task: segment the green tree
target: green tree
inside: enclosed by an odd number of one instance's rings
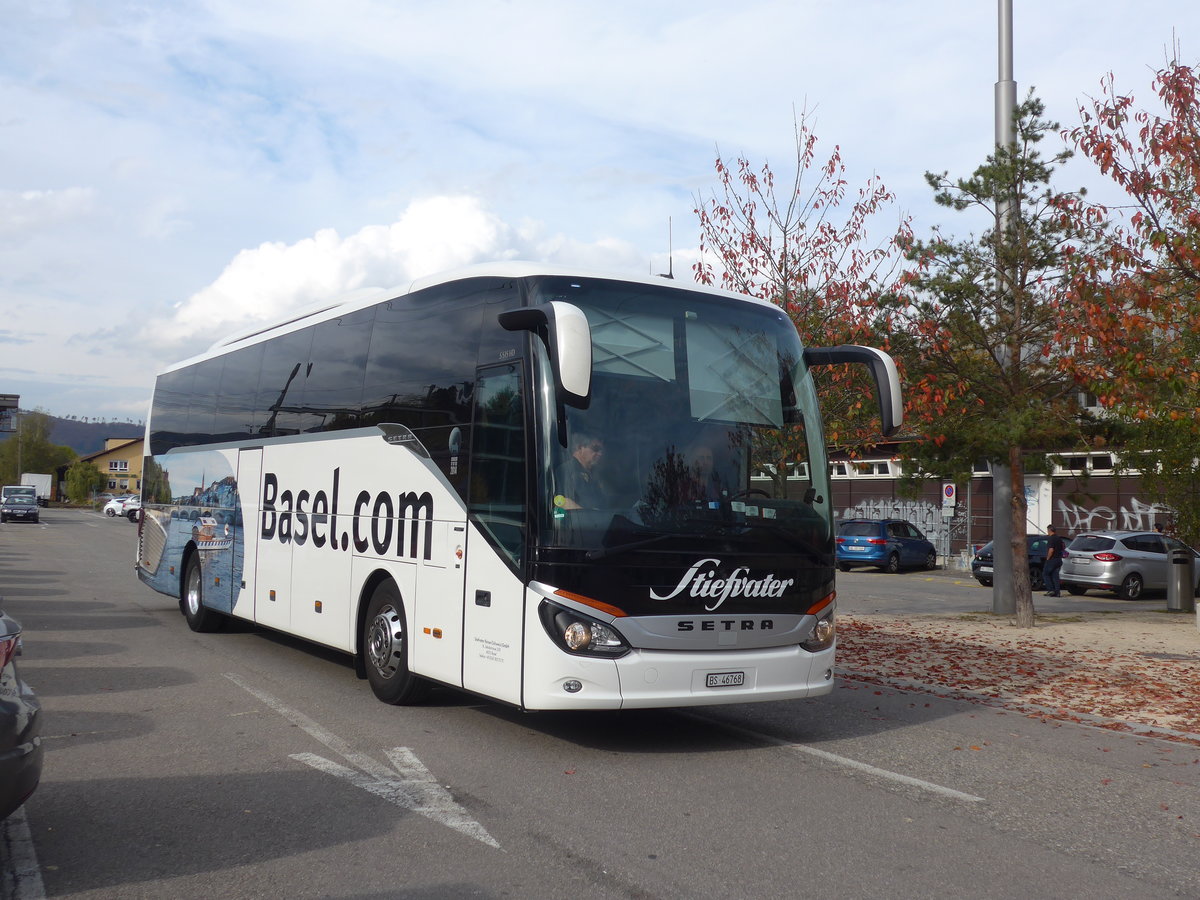
[[[23,472],[53,474],[57,468],[73,461],[78,456],[73,449],[64,445],[57,445],[50,442],[51,418],[45,412],[39,410],[21,414],[17,419],[15,433],[0,445],[0,480],[5,484],[17,483]]]
[[[78,460],[67,469],[66,478],[68,498],[74,503],[87,503],[95,493],[102,490],[107,485],[107,477],[92,461]]]
[[[1080,416],[1079,383],[1059,365],[1060,348],[1055,340],[1069,291],[1068,262],[1091,237],[1090,229],[1071,214],[1071,195],[1062,195],[1050,185],[1055,168],[1071,155],[1065,148],[1048,161],[1040,154],[1039,143],[1059,127],[1045,119],[1043,104],[1031,94],[1016,112],[1016,143],[998,149],[968,178],[951,181],[946,174],[926,176],[938,204],[955,212],[983,211],[993,224],[982,236],[953,240],[935,230],[930,240],[912,242],[909,255],[915,266],[905,289],[884,305],[895,348],[905,361],[908,376],[906,416],[925,436],[905,449],[917,472],[964,482],[978,460],[1010,466],[1012,478],[1012,540],[1014,559],[1025,559],[1027,526],[1024,478],[1027,467],[1043,468],[1047,453],[1087,440],[1093,427]],[[1027,566],[1013,565],[1013,588],[1019,627],[1033,626],[1033,606]],[[1009,214],[1003,216],[1001,200],[1007,199]]]

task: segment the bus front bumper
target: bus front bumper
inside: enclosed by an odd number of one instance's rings
[[[636,649],[617,660],[588,657],[569,657],[559,651],[541,665],[530,665],[526,677],[523,707],[529,710],[581,709],[627,709],[700,706],[807,698],[827,694],[832,690],[835,646],[813,654],[796,645],[776,648],[735,651],[681,652]]]

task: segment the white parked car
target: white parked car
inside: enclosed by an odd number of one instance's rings
[[[126,516],[130,522],[136,522],[139,513],[141,509],[141,502],[140,495],[134,495],[126,500],[122,514]]]
[[[140,509],[140,495],[131,495],[115,497],[107,502],[103,509],[104,514],[109,517],[113,517],[127,514],[128,504],[136,500]]]

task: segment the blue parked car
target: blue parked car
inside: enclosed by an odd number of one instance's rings
[[[936,568],[937,556],[935,546],[914,526],[905,520],[893,519],[853,519],[839,523],[836,541],[836,559],[841,571],[848,571],[855,566],[875,566],[894,574],[904,567]]]

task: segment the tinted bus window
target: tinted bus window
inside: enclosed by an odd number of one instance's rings
[[[226,358],[221,375],[213,427],[214,437],[220,441],[229,441],[246,439],[252,435],[254,424],[254,406],[260,374],[264,345],[259,344],[230,353]]]
[[[522,560],[521,550],[525,542],[525,511],[526,503],[524,422],[520,370],[518,366],[504,366],[481,373],[477,383],[478,408],[475,422],[470,489],[470,512],[518,567]]]
[[[219,386],[225,358],[219,357],[200,362],[195,367],[195,377],[187,423],[187,444],[200,444],[213,442],[215,416]]]
[[[471,397],[483,304],[474,281],[430,289],[377,306],[367,365],[364,399],[369,421],[401,423],[418,432],[423,429],[464,425],[469,422]]]
[[[156,383],[151,418],[152,428],[150,453],[155,455],[164,453],[184,442],[187,432],[187,414],[196,371],[192,366],[159,375]]]
[[[299,434],[301,421],[300,401],[306,376],[314,329],[310,327],[280,337],[266,343],[255,403],[255,432],[262,437]]]
[[[361,418],[364,376],[375,310],[369,307],[316,325],[300,405],[301,409],[300,430],[306,432],[358,427]]]

